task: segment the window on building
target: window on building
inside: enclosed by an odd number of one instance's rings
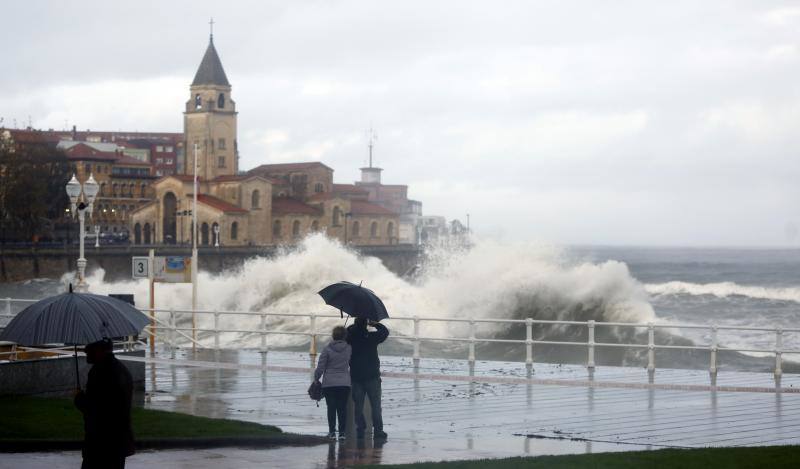
[[[293,222],[292,231],[292,236],[297,239],[300,235],[300,221],[296,220]]]
[[[281,238],[281,233],[282,229],[281,222],[280,220],[275,220],[273,223],[273,238],[277,239]]]
[[[91,173],[91,164],[87,163],[85,165],[85,172],[87,175]]]
[[[146,197],[146,185],[147,184],[143,183],[141,185],[141,197],[144,198]]]
[[[174,147],[172,146],[165,146],[165,152],[170,152],[168,153],[174,152]]]
[[[224,138],[219,138],[218,141],[218,149],[225,149],[226,147],[226,143]]]
[[[164,160],[163,158],[156,158],[156,164],[163,164]]]
[[[218,101],[217,104],[218,108],[224,108],[225,106],[225,98],[224,93],[220,93],[218,97]]]
[[[218,159],[218,168],[225,168],[225,157],[223,156],[219,156]]]
[[[171,165],[173,164],[174,160],[171,158],[167,158],[165,161],[166,164]]]
[[[231,228],[230,237],[232,240],[236,240],[238,236],[238,222],[234,222],[231,224]]]
[[[164,151],[164,147],[162,145],[158,145],[157,147],[156,145],[156,151],[159,152],[159,153]]]
[[[113,183],[112,186],[112,196],[117,196],[117,183]]]
[[[390,239],[391,240],[395,236],[394,231],[394,224],[391,222],[389,222],[387,226],[387,235]]]
[[[315,193],[320,193],[324,192],[324,187],[322,183],[316,183],[315,186]]]
[[[164,175],[163,171],[159,169],[157,170],[156,171],[156,176],[160,176],[159,177]]]
[[[332,225],[335,226],[339,226],[340,222],[341,212],[340,207],[336,206],[333,211],[332,220]]]
[[[199,93],[195,95],[195,109],[201,109],[202,107],[202,99],[200,94]]]
[[[370,235],[373,239],[374,238],[378,237],[378,223],[376,222],[372,222],[370,229]]]
[[[259,208],[260,206],[260,193],[257,189],[252,192],[251,199],[251,208]]]
[[[352,231],[352,235],[355,239],[356,238],[360,236],[360,224],[357,220],[353,222]]]
[[[104,182],[100,184],[99,196],[105,196],[106,194],[106,183]]]

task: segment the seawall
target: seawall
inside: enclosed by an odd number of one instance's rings
[[[3,248],[0,254],[0,282],[22,281],[37,278],[60,278],[64,273],[75,271],[79,251],[77,245],[58,247],[29,247]],[[147,256],[150,249],[155,249],[158,256],[191,256],[191,248],[184,246],[103,246],[96,248],[87,246],[85,253],[88,262],[87,273],[99,268],[105,269],[107,280],[129,279],[132,275],[131,258],[135,256]],[[200,270],[216,273],[239,267],[248,259],[256,257],[274,257],[278,251],[278,247],[207,247],[199,248]],[[351,247],[361,255],[379,258],[389,270],[399,275],[404,275],[420,262],[423,248],[413,245],[393,245],[389,246]]]

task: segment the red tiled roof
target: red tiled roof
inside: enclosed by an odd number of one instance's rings
[[[367,202],[359,201],[351,201],[351,212],[355,215],[381,215],[396,216],[396,213],[379,205]]]
[[[83,143],[78,143],[65,151],[69,160],[77,160],[81,161],[86,160],[115,161],[118,159],[118,155],[114,152],[105,152],[99,151]]]
[[[216,197],[205,194],[198,194],[197,196],[198,202],[201,202],[209,206],[216,208],[225,212],[243,213],[247,213],[247,210],[241,208],[236,206]]]
[[[129,166],[151,166],[150,163],[144,162],[133,157],[126,155],[122,154],[117,156],[118,157],[115,163],[116,164],[124,165]]]
[[[282,171],[288,171],[308,169],[320,166],[332,171],[334,170],[321,162],[302,162],[298,163],[290,163],[268,164],[261,165],[249,171],[249,173],[259,172]]]
[[[353,194],[357,194],[361,195],[364,194],[368,194],[368,191],[360,188],[353,184],[333,184],[333,193]]]
[[[19,144],[26,143],[58,143],[59,139],[58,137],[42,131],[36,130],[12,129],[8,129],[14,142]]]
[[[264,179],[273,184],[278,184],[282,182],[272,178],[263,176],[256,174],[248,174],[244,175],[232,175],[218,176],[209,182],[231,182],[242,181],[258,177]]]
[[[299,214],[322,215],[321,210],[296,199],[285,197],[272,198],[272,213],[281,214]]]

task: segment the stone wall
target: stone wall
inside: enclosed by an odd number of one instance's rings
[[[0,396],[10,395],[70,396],[76,387],[75,359],[69,355],[64,357],[14,361],[0,363]],[[143,391],[145,387],[145,362],[136,362],[124,360],[122,362],[127,366],[132,375],[134,383],[134,390]],[[90,367],[86,362],[84,357],[78,357],[78,363],[82,388],[85,386]],[[117,355],[128,355],[144,357],[144,351],[117,353]]]
[[[78,254],[77,246],[59,248],[41,249],[28,248],[4,249],[0,256],[0,282],[21,281],[36,278],[59,278],[65,273],[75,271]],[[106,280],[113,281],[130,279],[132,275],[131,268],[131,257],[136,256],[148,256],[149,247],[144,246],[102,246],[97,250],[93,247],[86,247],[86,257],[88,261],[87,273],[101,267],[106,273]],[[239,267],[248,259],[255,257],[273,257],[277,249],[273,247],[235,247],[229,246],[217,248],[211,247],[199,248],[201,270],[216,273]],[[351,247],[362,255],[379,258],[390,271],[402,276],[420,262],[422,252],[420,247],[411,245],[394,245],[392,246],[371,246]],[[160,256],[191,256],[191,249],[183,246],[158,246],[155,253]]]

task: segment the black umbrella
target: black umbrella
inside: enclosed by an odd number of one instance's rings
[[[0,340],[31,346],[54,343],[74,345],[76,374],[78,370],[77,353],[77,345],[93,343],[106,338],[122,337],[132,335],[138,335],[151,320],[129,303],[110,297],[86,293],[75,293],[71,292],[47,298],[30,305],[17,314],[8,324],[0,335]],[[80,389],[79,375],[76,381]]]
[[[388,313],[381,299],[371,290],[361,286],[346,281],[342,281],[328,286],[317,293],[324,299],[326,304],[333,306],[353,317],[361,317],[375,321],[380,321],[389,317]]]

